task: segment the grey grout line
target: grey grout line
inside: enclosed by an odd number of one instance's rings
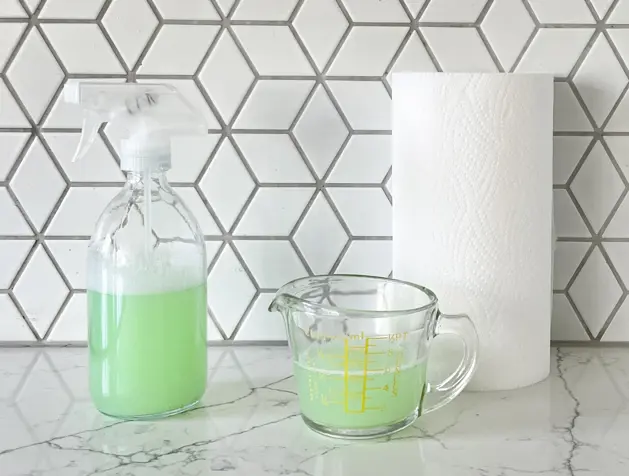
[[[485,47],[493,62],[496,67],[498,72],[505,72],[505,69],[492,47],[483,30],[477,26],[476,31]]]

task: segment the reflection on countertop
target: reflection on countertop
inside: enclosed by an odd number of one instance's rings
[[[200,407],[184,415],[154,422],[122,422],[100,415],[90,403],[87,385],[87,349],[0,349],[0,472],[1,476],[26,475],[131,475],[135,476],[170,475],[303,475],[309,476],[430,475],[447,476],[586,475],[625,476],[629,471],[629,348],[584,349],[567,347],[554,350],[554,366],[551,378],[538,385],[512,392],[465,393],[452,404],[419,420],[414,426],[384,441],[352,442],[325,438],[308,430],[300,419],[288,348],[281,347],[210,348],[209,388]]]

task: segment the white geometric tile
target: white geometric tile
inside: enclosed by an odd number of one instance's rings
[[[17,272],[27,255],[33,244],[33,241],[29,240],[0,240],[0,262],[2,265],[0,268],[0,289],[8,289],[10,286]]]
[[[315,200],[295,234],[294,240],[315,274],[326,274],[330,272],[340,253],[348,240],[348,236],[331,208],[324,195],[320,193]]]
[[[233,29],[259,74],[264,75],[312,75],[313,71],[288,26],[244,25],[233,26]]]
[[[551,339],[554,341],[585,341],[590,340],[588,336],[575,313],[567,298],[564,294],[553,294],[553,304],[551,326]]]
[[[35,337],[27,325],[12,301],[9,296],[5,294],[6,295],[0,295],[0,316],[2,316],[2,325],[0,325],[0,341],[19,342],[27,342],[34,341]]]
[[[57,321],[48,338],[49,341],[70,342],[83,342],[87,341],[88,334],[87,329],[87,318],[86,314],[87,306],[87,295],[83,293],[73,295]]]
[[[212,206],[225,229],[229,230],[255,186],[253,181],[238,155],[229,140],[225,140],[201,180],[199,185],[206,198]]]
[[[476,21],[487,1],[488,0],[469,0],[462,2],[459,0],[432,0],[419,20],[425,22],[448,22],[471,23]]]
[[[226,17],[228,15],[235,2],[235,0],[217,0],[217,2],[219,6]]]
[[[30,228],[19,210],[16,206],[8,192],[6,187],[0,187],[0,210],[2,210],[2,218],[0,221],[0,235],[19,236],[25,236],[33,234]]]
[[[564,290],[584,256],[586,252],[590,247],[590,243],[578,242],[559,242],[555,243],[554,260],[553,289],[560,291]]]
[[[625,94],[605,127],[605,132],[629,132],[629,95]]]
[[[0,72],[4,67],[7,60],[13,51],[18,41],[25,29],[25,24],[15,23],[3,23],[0,29]]]
[[[335,272],[338,274],[362,274],[376,276],[387,276],[391,273],[392,267],[392,241],[388,240],[370,240],[364,241],[352,241],[347,251]]]
[[[39,120],[44,110],[63,79],[63,73],[61,69],[37,29],[33,28],[18,52],[13,62],[8,69],[7,76],[13,87],[35,121]]]
[[[216,342],[225,341],[222,335],[210,317],[209,311],[208,313],[208,317],[206,325],[207,339],[208,342]]]
[[[621,242],[605,242],[603,246],[615,268],[618,272],[623,282],[629,285],[629,243]]]
[[[22,150],[30,134],[26,133],[0,133],[0,151],[3,151],[0,155],[0,181],[5,180],[6,176],[14,164],[17,157]]]
[[[233,16],[234,20],[277,21],[284,21],[288,20],[297,3],[297,0],[242,0],[238,6]]]
[[[29,124],[17,103],[8,89],[0,77],[0,103],[3,107],[0,107],[0,127],[28,127]]]
[[[129,69],[133,68],[141,53],[155,29],[158,22],[153,12],[145,0],[114,0],[103,18],[103,24],[123,58]]]
[[[47,330],[69,291],[67,287],[51,262],[43,247],[39,246],[34,253],[16,284],[14,290],[15,296],[41,338]]]
[[[34,13],[40,5],[42,1],[43,0],[25,0],[26,5],[30,11]]]
[[[75,162],[71,162],[78,145],[80,133],[46,133],[44,137],[50,148],[69,178],[73,182],[119,182],[124,181],[124,176],[115,160],[105,145],[100,136],[97,137],[86,157]]]
[[[629,0],[619,0],[616,6],[613,10],[607,22],[608,24],[625,23],[629,22]]]
[[[606,238],[629,238],[629,199],[626,195],[613,217],[607,228],[605,229],[604,236]]]
[[[591,236],[566,190],[555,190],[553,194],[554,214],[554,220],[555,230],[558,237],[571,237],[590,238]]]
[[[206,254],[208,266],[210,265],[216,256],[221,247],[223,243],[222,241],[212,241],[206,240],[205,243]]]
[[[420,29],[444,72],[496,72],[497,68],[475,28],[435,27],[425,27]]]
[[[258,241],[237,241],[236,245],[244,260],[251,271],[259,287],[263,289],[275,289],[279,288],[288,282],[307,275],[306,271],[294,250],[288,241],[266,240]]]
[[[598,333],[622,295],[622,291],[598,247],[590,256],[575,281],[569,292],[585,322],[595,337]]]
[[[329,80],[328,84],[335,98],[349,122],[351,127],[356,130],[391,130],[391,99],[381,81],[335,81]]]
[[[268,308],[275,296],[275,293],[262,293],[257,298],[251,309],[248,313],[244,321],[235,338],[236,341],[284,341],[287,339],[286,332],[286,327],[283,319],[278,313],[270,314]]]
[[[391,166],[391,135],[354,135],[350,139],[329,177],[327,183],[381,183]]]
[[[542,28],[537,33],[517,67],[515,71],[525,73],[548,73],[560,77],[568,76],[592,35],[594,29]]]
[[[235,134],[234,139],[260,183],[313,183],[314,179],[292,141],[287,134]]]
[[[329,193],[353,236],[391,236],[392,230],[391,205],[381,188],[328,188]]]
[[[592,131],[592,126],[584,112],[581,106],[578,102],[568,82],[555,82],[554,87],[554,130],[563,132],[570,131]]]
[[[345,125],[322,85],[317,90],[306,107],[294,131],[296,137],[307,156],[310,163],[319,177],[323,177],[327,171],[332,161],[349,133]]]
[[[379,26],[375,27],[365,26],[355,26],[351,30],[329,70],[328,75],[349,76],[381,76],[385,71],[399,47],[404,35],[408,32],[408,28],[391,26]]]
[[[629,300],[625,298],[625,300],[617,312],[614,318],[607,329],[604,335],[602,336],[601,341],[606,342],[625,342],[629,341]]]
[[[608,29],[607,31],[609,34],[613,43],[616,47],[621,57],[626,59],[629,55],[629,30],[625,29]]]
[[[482,24],[482,29],[490,43],[505,71],[510,71],[516,60],[521,53],[524,46],[534,29],[534,23],[521,0],[496,0],[489,10]]]
[[[540,23],[596,23],[584,0],[554,0],[550,1],[544,0],[528,0]]]
[[[201,230],[204,235],[221,235],[220,231],[213,217],[212,216],[196,190],[191,187],[174,187],[174,189],[177,194],[192,213],[199,223]]]
[[[413,16],[413,18],[417,16],[419,12],[426,2],[426,0],[403,0],[406,5]]]
[[[48,19],[80,19],[95,20],[105,0],[83,0],[79,1],[73,0],[48,0],[38,17]]]
[[[228,31],[224,31],[218,41],[214,49],[200,73],[199,78],[226,123],[230,122],[234,113],[241,102],[254,79],[254,75]]]
[[[43,28],[58,56],[70,74],[120,74],[124,71],[98,26],[94,24],[44,24]]]
[[[610,149],[611,153],[614,157],[625,177],[629,177],[629,157],[626,151],[629,149],[629,137],[625,136],[605,136],[605,141]]]
[[[257,82],[248,100],[235,121],[235,128],[250,129],[266,129],[287,130],[291,124],[313,86],[314,82],[310,80],[263,80]]]
[[[51,252],[62,271],[64,275],[68,280],[73,289],[86,289],[86,269],[87,255],[89,240],[48,240],[47,244]]]
[[[401,53],[394,64],[387,76],[387,80],[391,85],[392,81],[392,74],[396,72],[435,72],[436,68],[425,47],[416,32],[413,32],[409,38]]]
[[[571,188],[594,230],[598,232],[609,215],[624,189],[624,185],[617,172],[600,142],[597,142],[571,184]]]
[[[258,189],[251,203],[244,214],[234,233],[241,236],[288,236],[295,225],[313,194],[314,188],[283,188],[262,188]]]
[[[190,75],[195,73],[215,36],[220,28],[215,25],[178,25],[168,24],[163,26],[149,50],[138,71],[139,74],[167,74]]]
[[[12,189],[30,219],[37,229],[40,231],[66,186],[65,182],[38,138],[31,145],[24,159],[18,168],[11,182]]]
[[[7,18],[22,18],[28,16],[24,10],[20,4],[18,0],[4,0],[0,6],[0,17]]]
[[[348,24],[346,19],[335,0],[306,0],[293,23],[295,28],[319,69],[323,70],[347,28]]]
[[[610,7],[614,2],[614,0],[590,0],[593,5],[598,15],[601,19],[606,15]]]
[[[79,188],[71,187],[53,218],[48,228],[46,233],[50,235],[61,236],[91,236],[100,213],[104,210],[107,205],[119,191],[120,187],[81,187]]]
[[[209,135],[191,136],[184,136],[172,137],[171,142],[172,168],[168,173],[168,180],[172,183],[182,182],[189,183],[195,182],[219,140],[221,136],[220,134],[207,134]]]
[[[408,18],[403,9],[398,1],[394,0],[343,0],[344,3],[353,21],[358,22],[377,22],[381,23],[394,22],[408,22]]]
[[[208,291],[208,305],[225,333],[229,337],[255,294],[255,288],[239,260],[230,247],[226,246],[207,279]]]
[[[169,20],[218,20],[220,17],[210,2],[206,0],[187,0],[183,2],[179,0],[153,0],[163,18]]]
[[[594,44],[574,78],[574,82],[590,112],[599,126],[604,122],[628,81],[627,77],[605,37],[601,34]]]
[[[591,142],[591,138],[587,137],[569,136],[555,136],[553,144],[553,183],[557,185],[564,185],[572,174],[576,165],[584,155],[585,151]]]

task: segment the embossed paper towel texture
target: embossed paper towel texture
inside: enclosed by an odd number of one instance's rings
[[[468,312],[478,329],[480,342],[479,367],[469,388],[479,390],[506,389],[529,385],[548,377],[550,362],[551,275],[553,79],[544,75],[458,74],[398,73],[393,79],[393,243],[394,277],[427,285],[437,292],[442,312]]]

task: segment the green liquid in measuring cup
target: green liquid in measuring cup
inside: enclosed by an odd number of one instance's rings
[[[411,416],[420,406],[426,384],[426,360],[412,362],[401,347],[393,347],[377,346],[366,354],[363,345],[356,345],[348,341],[347,348],[341,343],[330,344],[322,347],[320,351],[307,351],[294,365],[301,410],[304,416],[317,424],[332,428],[347,429],[371,428],[397,423]]]
[[[106,294],[88,290],[90,373],[90,388],[95,404],[100,411],[111,416],[128,417],[157,416],[175,412],[197,402],[205,391],[207,366],[206,345],[206,284],[186,289],[152,294]]]

